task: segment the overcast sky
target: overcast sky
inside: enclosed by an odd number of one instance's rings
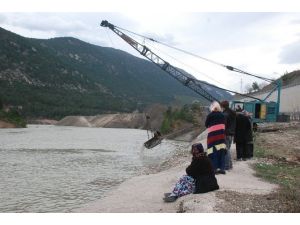
[[[140,57],[133,49],[110,30],[99,26],[102,20],[107,20],[113,24],[129,30],[155,39],[162,42],[223,64],[234,66],[251,73],[271,78],[277,78],[284,73],[300,69],[300,13],[277,13],[269,12],[265,13],[259,12],[250,13],[244,12],[223,13],[193,12],[188,13],[177,11],[169,11],[162,13],[148,12],[144,10],[126,12],[117,12],[113,13],[107,12],[85,12],[81,13],[69,12],[65,13],[61,12],[54,13],[46,12],[42,13],[22,12],[18,13],[0,12],[0,26],[6,29],[26,37],[37,38],[47,38],[71,36],[96,45],[120,49]],[[223,68],[188,55],[134,36],[137,40],[147,45],[164,59],[174,65],[186,70],[198,78],[229,89],[237,91],[245,90],[245,86],[255,81],[262,82],[227,70]]]

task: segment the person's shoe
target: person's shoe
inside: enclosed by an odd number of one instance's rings
[[[238,158],[238,159],[235,160],[237,161],[242,161],[242,158]]]
[[[219,174],[226,174],[225,170],[221,170],[220,169]]]
[[[178,197],[176,196],[169,196],[162,199],[166,202],[175,202],[176,201]]]
[[[247,158],[244,158],[241,160],[246,161],[247,161]]]
[[[170,193],[164,193],[164,197],[167,197],[172,194]]]

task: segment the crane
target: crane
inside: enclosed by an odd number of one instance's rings
[[[127,35],[115,26],[107,21],[105,20],[101,22],[101,26],[106,27],[110,29],[141,54],[152,62],[157,66],[166,72],[175,79],[184,85],[200,95],[210,102],[214,101],[218,101],[218,100],[204,89],[201,84],[198,80],[185,74],[177,68],[173,66],[152,51],[146,46],[141,44]]]
[[[279,114],[281,83],[280,79],[276,81],[246,72],[237,68],[219,63],[200,57],[205,60],[223,67],[231,71],[240,73],[246,75],[255,77],[266,81],[275,83],[275,88],[271,90],[269,94],[263,99],[258,98],[250,95],[240,93],[220,87],[198,80],[193,77],[186,74],[163,59],[152,51],[146,46],[140,43],[132,38],[126,34],[118,27],[110,23],[106,20],[103,20],[100,25],[103,27],[109,28],[111,30],[131,46],[142,55],[148,59],[175,79],[201,96],[210,102],[216,101],[219,102],[219,99],[216,98],[204,89],[203,86],[206,85],[219,89],[223,90],[249,98],[254,99],[251,101],[240,101],[236,100],[231,102],[231,106],[234,110],[238,106],[242,106],[243,109],[249,112],[253,115],[252,120],[254,124],[262,122],[276,122]],[[276,90],[278,91],[277,98],[277,102],[267,102],[268,97]],[[151,37],[150,40],[155,41]],[[186,51],[180,50],[186,53]],[[174,49],[181,50],[176,48]]]

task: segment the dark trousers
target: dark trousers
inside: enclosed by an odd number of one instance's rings
[[[253,143],[249,143],[243,142],[245,143],[236,143],[236,151],[237,159],[242,159],[242,158],[244,159],[253,157]]]
[[[207,156],[210,158],[213,165],[214,169],[215,170],[219,169],[224,171],[225,169],[225,158],[226,150],[222,149],[221,150],[217,150],[214,148],[212,153],[209,155]]]
[[[252,158],[253,156],[254,148],[253,143],[249,143],[247,144],[248,152],[248,158]]]

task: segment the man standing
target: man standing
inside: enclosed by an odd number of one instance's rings
[[[232,163],[231,150],[230,150],[233,138],[235,134],[236,124],[236,115],[235,111],[231,110],[229,107],[229,102],[227,101],[222,101],[221,104],[222,110],[223,108],[223,113],[225,117],[225,136],[226,148],[227,152],[225,156],[225,169],[228,170],[232,169]]]

